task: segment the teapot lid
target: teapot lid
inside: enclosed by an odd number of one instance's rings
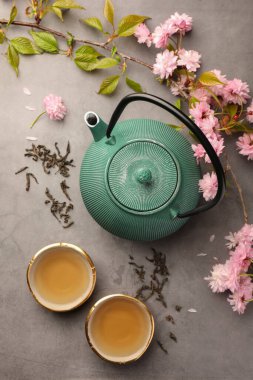
[[[106,176],[106,183],[108,191],[112,199],[122,208],[133,213],[152,213],[157,211],[166,206],[175,196],[179,188],[180,176],[180,171],[178,163],[174,155],[165,148],[162,144],[149,140],[134,140],[129,142],[118,150],[113,156],[107,165]]]

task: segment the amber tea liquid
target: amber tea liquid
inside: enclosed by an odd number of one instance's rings
[[[38,294],[47,302],[51,304],[68,304],[82,297],[87,290],[91,282],[88,266],[83,257],[72,249],[58,247],[42,255],[42,256],[35,265],[33,277],[33,286]]]
[[[144,348],[148,346],[151,334],[151,321],[150,316],[147,310],[143,305],[133,301],[133,300],[121,297],[115,297],[107,300],[96,308],[90,321],[89,334],[91,342],[100,354],[110,360],[121,358],[124,360],[144,351]]]

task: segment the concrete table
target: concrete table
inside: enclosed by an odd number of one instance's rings
[[[72,61],[64,56],[45,55],[21,58],[20,73],[18,79],[2,55],[0,75],[1,103],[0,109],[1,131],[0,149],[1,167],[1,189],[0,320],[0,379],[40,380],[85,379],[143,379],[226,380],[251,379],[253,371],[252,350],[253,331],[252,327],[253,305],[249,305],[246,315],[240,316],[233,312],[226,300],[226,295],[213,295],[203,279],[215,262],[213,256],[224,262],[228,256],[223,236],[242,227],[243,221],[238,194],[232,187],[219,206],[209,212],[194,218],[181,230],[172,236],[151,244],[126,241],[110,235],[96,224],[83,206],[79,190],[79,168],[84,152],[92,140],[91,133],[84,127],[83,114],[88,110],[96,110],[106,122],[117,103],[129,90],[122,83],[112,98],[97,95],[97,91],[103,78],[116,70],[88,74],[78,69]],[[148,303],[156,319],[156,336],[149,350],[138,362],[125,366],[118,366],[102,361],[90,349],[84,336],[84,320],[91,305],[102,296],[116,292],[127,292],[132,294],[139,285],[128,263],[130,253],[140,262],[145,262],[145,256],[150,254],[151,246],[166,253],[168,266],[171,273],[166,290],[168,309],[162,309],[155,299]],[[202,52],[203,70],[216,68],[227,74],[230,79],[237,77],[248,82],[253,89],[252,60],[252,38],[251,34],[253,5],[251,0],[237,1],[179,0],[175,3],[162,0],[125,2],[114,0],[117,18],[132,12],[152,16],[150,23],[152,28],[176,11],[190,14],[194,20],[194,30],[185,40],[186,47]],[[60,314],[48,312],[35,303],[26,285],[26,269],[29,261],[36,251],[48,244],[61,241],[71,242],[84,248],[93,258],[97,268],[98,281],[95,292],[87,304],[72,313]],[[68,182],[75,209],[73,213],[75,222],[72,228],[64,230],[51,215],[44,203],[44,193],[46,185],[60,198],[59,176],[45,176],[41,166],[24,158],[24,150],[31,145],[25,136],[36,136],[39,143],[52,147],[57,140],[60,147],[65,147],[69,139],[76,165]],[[66,102],[69,112],[64,122],[59,124],[50,121],[44,116],[31,131],[28,127],[42,107],[42,98],[49,93],[60,94]],[[232,164],[241,184],[252,222],[252,164],[236,152],[234,142],[232,138],[228,144]],[[98,34],[78,22],[79,13],[72,11],[67,13],[64,25],[52,15],[44,22],[47,26],[85,38],[99,39]],[[145,90],[169,100],[174,101],[168,90],[157,83],[149,70],[134,64],[129,64],[129,76],[143,84]],[[120,42],[121,50],[153,64],[154,50],[136,44],[133,38]],[[167,115],[150,106],[133,104],[123,117],[142,117],[146,115],[167,121]],[[39,185],[33,183],[30,192],[25,192],[25,175],[15,176],[14,172],[27,163],[39,180]],[[82,16],[102,16],[103,0],[94,2],[82,2],[88,9]],[[1,1],[0,17],[8,17],[11,1]],[[26,35],[27,29],[11,27],[11,35]],[[166,356],[159,348],[155,339],[161,339],[169,352]],[[172,325],[164,320],[168,312],[175,316],[176,324]],[[173,342],[169,337],[170,330],[177,335],[178,343]],[[28,96],[23,93],[23,87],[28,87],[33,95]],[[175,310],[176,303],[184,306],[179,314]],[[24,1],[16,1],[18,8],[24,10]],[[27,105],[37,108],[34,112],[26,110]],[[188,313],[188,308],[195,308],[198,313]],[[201,252],[208,253],[204,258],[196,255]],[[209,241],[211,235],[215,235],[214,242]],[[20,13],[18,19],[26,18]]]

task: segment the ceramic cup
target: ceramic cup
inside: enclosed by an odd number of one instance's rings
[[[142,356],[149,346],[152,340],[154,333],[154,319],[151,313],[145,304],[136,298],[123,294],[112,294],[98,300],[90,310],[86,319],[85,326],[85,331],[87,340],[93,351],[101,358],[114,363],[125,364],[137,360]],[[119,306],[121,312],[116,312],[117,316],[113,315],[115,308],[111,307],[113,301],[119,304],[123,302],[129,303],[132,307],[137,308],[131,310],[127,317],[123,308]],[[124,353],[121,353],[125,350],[129,340],[138,334],[140,328],[142,331],[142,336],[139,340],[134,349]],[[113,343],[114,337],[117,342],[118,348],[114,347],[114,353],[108,346]],[[102,345],[100,333],[106,337]]]
[[[56,243],[47,246],[38,251],[31,260],[28,266],[27,273],[27,282],[30,290],[33,296],[38,303],[51,311],[62,312],[68,311],[76,308],[83,304],[90,296],[94,289],[96,281],[96,272],[95,267],[89,255],[82,249],[76,245],[65,243]],[[68,295],[68,301],[62,301],[65,292],[70,290],[72,285],[70,278],[66,278],[66,273],[62,272],[61,264],[54,264],[54,267],[50,269],[50,260],[48,263],[48,259],[52,259],[56,254],[59,261],[60,256],[65,254],[65,264],[66,262],[66,252],[71,266],[71,274],[74,281],[75,279],[75,270],[82,270],[85,275],[81,277],[86,279],[81,281],[81,284],[73,297]],[[42,291],[43,287],[43,281],[47,283],[47,290],[51,288],[48,284],[53,283],[61,297],[61,301],[52,301],[52,297],[46,295],[45,291]],[[75,260],[75,264],[71,263],[73,257]],[[59,285],[58,282],[58,276],[59,278]]]

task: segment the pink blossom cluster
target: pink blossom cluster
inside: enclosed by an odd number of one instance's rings
[[[153,33],[151,33],[147,26],[143,23],[138,26],[135,31],[135,36],[139,43],[145,43],[149,48],[153,42],[156,48],[165,49],[162,53],[158,53],[156,57],[156,61],[153,67],[153,73],[160,76],[161,79],[167,78],[171,76],[176,68],[184,67],[191,72],[195,72],[200,66],[200,60],[201,56],[198,52],[191,50],[188,51],[183,49],[168,51],[167,48],[169,44],[169,39],[175,34],[179,34],[183,36],[192,29],[192,18],[184,13],[180,15],[180,14],[176,12],[163,23],[156,27]]]
[[[229,290],[230,294],[227,300],[232,307],[232,309],[240,314],[244,313],[245,310],[248,303],[253,300],[253,283],[250,274],[248,272],[250,266],[253,261],[253,225],[245,224],[237,233],[231,233],[224,238],[228,241],[227,245],[230,250],[230,258],[223,264],[217,264],[213,266],[210,276],[205,278],[209,283],[211,289],[215,294]]]
[[[44,98],[43,103],[44,106],[47,114],[51,120],[63,120],[67,112],[67,110],[65,106],[61,97],[51,94],[49,94]]]

